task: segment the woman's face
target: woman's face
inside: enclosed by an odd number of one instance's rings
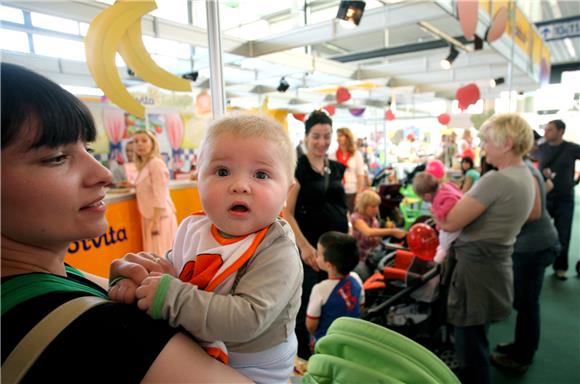
[[[461,164],[462,170],[465,171],[469,170],[471,168],[469,162],[465,161],[464,160]]]
[[[149,155],[153,149],[153,143],[151,139],[147,134],[143,133],[136,133],[133,139],[136,154],[142,157],[145,157]]]
[[[96,160],[87,150],[85,143],[81,141],[52,148],[44,147],[29,149],[30,142],[28,138],[36,135],[23,132],[12,144],[2,149],[1,154],[1,190],[2,194],[1,201],[2,235],[20,243],[44,248],[68,246],[68,242],[100,236],[107,228],[104,199],[107,187],[112,182],[111,173]]]
[[[328,124],[317,124],[312,126],[310,131],[305,137],[305,144],[307,149],[307,153],[313,156],[318,157],[324,157],[331,143],[332,131],[332,127]]]
[[[483,140],[483,149],[485,152],[486,162],[496,167],[500,165],[503,160],[505,156],[509,151],[509,149],[506,145],[500,146],[494,143],[490,136],[489,132],[484,135]]]
[[[348,143],[348,139],[347,139],[346,135],[342,134],[338,134],[337,137],[337,141],[340,147],[346,147],[347,143]]]

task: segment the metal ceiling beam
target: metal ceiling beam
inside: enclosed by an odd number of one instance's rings
[[[391,56],[425,51],[448,47],[449,43],[443,40],[435,40],[433,41],[423,42],[379,49],[376,50],[360,52],[336,56],[335,56],[330,59],[343,63],[380,58]],[[456,36],[454,38],[464,44],[472,43],[463,36]]]
[[[410,2],[402,2],[366,11],[358,27],[349,30],[339,26],[337,21],[333,19],[281,33],[267,38],[249,41],[231,53],[244,54],[241,52],[250,52],[251,57],[255,57],[299,47],[319,44],[372,32],[393,28],[416,23],[420,21],[427,21],[449,16],[443,9],[433,2],[425,1],[414,1]]]

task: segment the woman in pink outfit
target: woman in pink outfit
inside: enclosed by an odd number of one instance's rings
[[[139,173],[135,183],[137,203],[141,216],[143,244],[143,251],[152,252],[158,255],[163,255],[172,247],[172,243],[177,227],[177,219],[175,213],[175,207],[171,199],[168,186],[169,180],[169,171],[160,154],[158,142],[154,134],[148,131],[141,131],[135,134],[133,138],[136,156],[135,161]]]

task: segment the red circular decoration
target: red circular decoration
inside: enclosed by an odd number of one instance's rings
[[[163,130],[160,126],[155,126],[155,132],[158,134],[162,134]]]
[[[474,82],[460,88],[456,92],[456,98],[458,101],[459,107],[462,111],[466,109],[471,105],[476,103],[480,97],[480,91],[478,87]]]
[[[449,114],[445,113],[438,115],[438,120],[440,124],[445,125],[447,125],[450,121],[451,118]]]
[[[395,119],[396,117],[394,113],[393,113],[391,109],[388,109],[385,113],[385,119],[389,121],[391,121]]]
[[[409,248],[418,258],[428,261],[433,259],[439,244],[438,237],[434,229],[428,225],[423,223],[413,224],[406,237]]]
[[[327,105],[322,108],[327,111],[330,116],[334,116],[334,115],[336,111],[336,106],[332,105]]]
[[[294,118],[302,122],[304,122],[306,115],[303,113],[294,113],[292,114]]]
[[[347,101],[351,99],[351,95],[347,88],[343,87],[339,87],[336,92],[336,99],[339,104]]]

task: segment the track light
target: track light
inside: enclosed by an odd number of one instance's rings
[[[181,76],[184,79],[190,80],[190,81],[194,82],[197,80],[198,76],[198,72],[197,71],[193,71],[195,72],[186,73]]]
[[[502,84],[506,81],[505,80],[503,77],[498,77],[500,78],[491,79],[490,82],[490,87],[493,88]]]
[[[341,0],[336,18],[344,28],[350,29],[355,27],[359,25],[361,19],[364,11],[365,5],[365,1],[347,1]]]
[[[442,68],[446,70],[450,69],[453,63],[459,54],[459,51],[454,47],[456,46],[451,45],[449,54],[446,59],[442,60],[440,64]]]
[[[282,77],[277,88],[277,91],[283,93],[287,91],[290,86],[288,82],[286,81],[284,77]]]

